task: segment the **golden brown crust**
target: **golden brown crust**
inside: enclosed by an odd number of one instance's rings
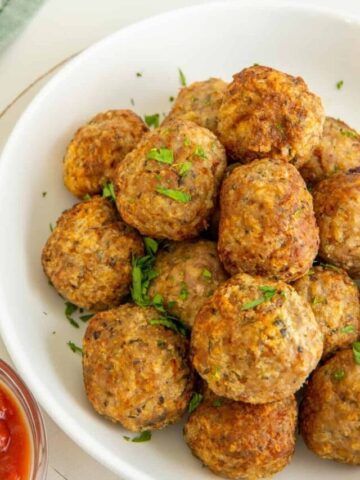
[[[126,428],[132,431],[160,429],[171,423],[178,421],[186,410],[192,394],[193,384],[193,375],[188,359],[188,342],[186,338],[162,326],[148,324],[151,320],[159,316],[155,309],[126,304],[115,309],[97,314],[89,322],[83,342],[83,370],[85,387],[88,398],[95,410],[100,414],[115,422],[119,422]]]
[[[238,274],[219,286],[214,294],[200,310],[193,326],[191,342],[191,354],[194,367],[215,393],[232,399],[249,403],[264,403],[283,399],[295,393],[301,386],[321,358],[323,346],[323,336],[308,303],[301,298],[292,287],[282,282],[270,280],[262,277],[252,277],[246,274]],[[274,291],[269,299],[251,307],[249,303],[264,297],[264,287]]]
[[[354,361],[352,350],[348,349],[337,353],[323,365],[314,372],[305,390],[303,399],[300,409],[300,427],[301,433],[308,448],[321,457],[349,464],[360,465],[360,365]]]
[[[286,281],[292,281],[302,276],[309,270],[318,251],[319,237],[314,215],[311,195],[307,190],[304,182],[297,170],[290,164],[277,160],[262,159],[234,168],[223,182],[220,195],[219,255],[226,269],[231,275],[242,271],[247,273],[277,278]]]
[[[317,222],[320,232],[320,244],[319,255],[326,261],[345,269],[354,278],[360,277],[360,173],[353,173],[343,174],[339,173],[318,183],[313,192],[314,206]]]
[[[65,154],[63,166],[64,172],[64,182],[69,191],[79,198],[83,198],[87,194],[93,195],[101,192],[105,183],[111,181],[117,166],[124,158],[137,144],[148,129],[140,117],[130,110],[111,110],[98,114],[86,124],[78,129],[68,146]]]
[[[324,119],[324,113],[320,98],[310,92],[302,78],[291,76],[268,67],[260,66],[254,66],[245,69],[233,76],[233,82],[229,84],[219,111],[219,137],[230,155],[235,159],[244,162],[249,162],[256,158],[276,158],[292,162],[299,169],[309,158],[313,148],[318,145],[322,134]]]
[[[305,276],[295,282],[293,285],[297,291],[310,305],[324,335],[324,345],[323,358],[336,350],[346,348],[357,339],[359,332],[360,311],[358,287],[350,278],[345,271],[331,266],[315,266]]]
[[[143,255],[143,244],[140,236],[136,231],[121,221],[113,203],[106,199],[97,196],[88,201],[76,204],[61,215],[42,252],[42,263],[44,271],[57,291],[68,300],[78,306],[91,310],[103,310],[118,305],[129,292],[131,280],[131,260],[133,255],[139,256]]]
[[[291,460],[295,446],[295,434],[297,411],[296,401],[293,396],[282,401],[263,405],[251,405],[213,396],[206,399],[192,414],[185,425],[184,432],[185,439],[194,454],[205,465],[218,475],[233,479],[253,480],[274,475],[285,467]]]
[[[164,120],[163,125],[167,124],[170,120],[178,119],[191,121],[210,130],[217,135],[218,113],[227,85],[223,80],[216,78],[211,78],[205,81],[195,82],[181,89],[169,114]]]
[[[154,130],[145,135],[141,142],[120,164],[116,176],[116,187],[117,205],[122,217],[128,223],[136,228],[144,235],[175,240],[183,240],[194,237],[207,227],[209,219],[214,209],[218,190],[226,165],[226,157],[223,147],[212,132],[191,122],[183,121],[173,121],[165,126]],[[171,150],[173,154],[173,163],[169,164],[147,158],[151,150],[162,148]],[[171,198],[157,190],[160,188],[175,190],[187,196],[184,202]],[[186,174],[181,174],[181,167],[184,163],[190,168]]]
[[[304,179],[310,184],[314,184],[336,173],[343,172],[347,172],[352,169],[360,167],[360,137],[355,130],[339,119],[335,119],[330,117],[326,117],[324,125],[323,135],[319,144],[315,148],[309,161],[301,168],[300,172]]]
[[[197,240],[171,244],[167,249],[160,252],[157,256],[154,268],[159,274],[153,281],[150,288],[150,297],[160,293],[167,305],[171,302],[177,303],[171,308],[171,312],[180,317],[187,326],[192,327],[195,317],[199,310],[220,283],[226,280],[227,276],[219,260],[215,243],[207,240]]]

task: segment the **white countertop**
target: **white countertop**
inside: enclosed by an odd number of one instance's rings
[[[19,99],[12,103],[20,93],[40,77],[68,57],[83,49],[108,34],[136,21],[157,13],[193,4],[206,3],[213,0],[47,0],[18,37],[0,56],[0,151],[6,140],[8,135],[22,112],[34,96],[50,77],[51,73],[30,87]],[[45,416],[49,445],[49,461],[48,480],[66,479],[71,480],[114,480],[118,477],[111,473],[86,454],[65,435],[47,415]],[[305,3],[360,14],[360,0],[298,0],[297,3]],[[4,345],[0,340],[0,357],[7,361],[10,361]],[[296,3],[296,0],[286,0],[290,3]],[[3,110],[11,104],[2,116]]]

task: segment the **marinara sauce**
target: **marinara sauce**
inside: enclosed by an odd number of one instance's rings
[[[30,476],[31,462],[31,441],[27,421],[18,402],[8,388],[0,382],[0,480],[29,480]]]

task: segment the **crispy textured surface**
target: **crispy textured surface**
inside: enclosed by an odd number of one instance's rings
[[[319,255],[325,260],[345,269],[352,276],[356,278],[360,277],[360,173],[336,174],[335,175],[318,183],[313,193],[315,213],[320,232],[320,244]]]
[[[218,257],[216,243],[206,240],[197,240],[170,244],[168,249],[160,252],[157,256],[154,268],[159,274],[152,282],[149,295],[161,294],[165,303],[176,302],[171,312],[180,317],[183,322],[192,327],[196,315],[201,307],[220,283],[226,280],[227,276]]]
[[[360,137],[356,131],[340,120],[329,117],[326,117],[324,125],[323,136],[318,146],[314,150],[309,161],[301,168],[300,173],[307,182],[313,184],[339,172],[346,172],[352,169],[360,167]]]
[[[253,480],[274,475],[285,467],[291,460],[295,446],[295,433],[297,413],[296,400],[293,396],[282,401],[261,405],[252,405],[216,397],[206,399],[192,414],[185,425],[184,432],[185,439],[193,453],[197,457],[216,474],[222,476],[233,479]]]
[[[109,110],[94,117],[85,125],[79,128],[68,146],[65,154],[63,166],[65,185],[71,193],[80,198],[87,194],[91,195],[101,193],[103,185],[107,182],[111,181],[117,166],[124,158],[137,144],[148,129],[140,117],[130,110]]]
[[[215,393],[232,399],[252,403],[264,403],[286,398],[297,391],[310,373],[316,366],[322,354],[323,344],[323,336],[308,303],[303,300],[292,287],[282,282],[243,274],[238,274],[218,287],[213,295],[201,309],[196,317],[192,332],[191,351],[193,365]],[[276,289],[275,296],[253,308],[242,309],[247,303],[258,299],[264,295],[260,288],[266,286]]]
[[[224,181],[221,189],[220,200],[219,255],[227,271],[232,274],[242,271],[246,273],[272,277],[287,281],[295,280],[305,274],[311,266],[317,253],[319,241],[311,197],[301,176],[292,165],[278,160],[262,159],[234,168]]]
[[[316,266],[311,269],[308,274],[296,281],[293,285],[296,290],[304,299],[308,301],[319,324],[324,335],[324,346],[323,357],[327,356],[335,350],[345,348],[357,339],[359,331],[360,311],[358,287],[350,278],[344,270],[338,269],[337,271],[330,267]],[[342,330],[351,327],[352,331]]]
[[[195,82],[188,86],[181,89],[169,114],[164,120],[163,125],[174,119],[188,120],[208,129],[217,135],[218,113],[227,85],[223,80],[216,78],[211,78],[205,81]]]
[[[133,229],[121,221],[113,203],[106,199],[97,196],[88,201],[76,204],[61,215],[53,232],[50,236],[43,250],[42,257],[42,263],[45,272],[55,288],[60,294],[71,302],[81,307],[91,310],[101,310],[118,305],[124,297],[128,294],[131,281],[131,263],[132,255],[141,256],[143,252],[143,245],[140,235]]]
[[[264,157],[277,158],[292,162],[297,167],[301,167],[309,158],[313,148],[319,143],[322,134],[324,119],[324,112],[320,98],[310,92],[302,78],[291,76],[268,67],[260,66],[255,66],[245,69],[233,76],[233,82],[229,84],[219,111],[219,122],[218,127],[219,137],[228,152],[233,158],[243,162],[249,162],[256,158]]]
[[[185,411],[192,395],[193,376],[188,359],[188,342],[186,338],[162,326],[148,324],[150,320],[159,317],[155,309],[126,304],[115,309],[97,314],[90,320],[83,342],[83,369],[85,388],[89,400],[97,412],[115,422],[119,422],[126,428],[133,431],[160,429],[179,420]]]
[[[218,190],[226,165],[226,159],[224,149],[213,133],[191,122],[174,121],[145,135],[140,143],[119,165],[116,177],[116,186],[117,206],[124,220],[136,228],[144,235],[175,240],[183,240],[194,237],[207,227],[209,219],[214,209]],[[174,161],[171,165],[147,158],[150,149],[166,148],[173,151]],[[183,192],[191,196],[190,200],[184,203],[157,192],[158,186]],[[185,175],[181,175],[180,166],[190,161],[190,169]],[[196,154],[199,150],[203,155]]]
[[[301,433],[308,448],[321,457],[347,463],[360,465],[360,365],[355,363],[351,348],[337,353],[322,366],[315,371],[306,387],[303,400],[300,409],[300,427]],[[334,378],[340,375],[344,378],[338,379]]]

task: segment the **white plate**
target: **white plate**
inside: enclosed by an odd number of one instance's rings
[[[48,285],[41,269],[40,260],[41,249],[49,233],[49,223],[54,222],[63,209],[73,204],[74,200],[62,185],[62,158],[65,147],[75,129],[97,112],[112,108],[131,108],[131,97],[135,100],[135,110],[141,114],[167,111],[170,106],[168,98],[178,91],[178,66],[183,69],[189,82],[215,75],[230,80],[232,74],[253,63],[260,63],[303,76],[313,90],[321,95],[328,114],[345,119],[355,127],[360,128],[360,21],[322,10],[251,1],[238,3],[211,4],[188,8],[149,19],[111,35],[83,53],[57,74],[38,95],[17,124],[3,153],[0,169],[0,310],[1,332],[15,364],[43,406],[58,424],[84,449],[123,478],[131,480],[197,480],[214,478],[190,453],[183,441],[179,424],[154,434],[150,443],[129,444],[122,439],[123,430],[96,415],[87,403],[82,384],[81,358],[66,347],[68,339],[80,343],[83,331],[76,331],[64,318],[62,301]],[[292,464],[276,478],[296,480],[313,477],[318,480],[359,479],[360,469],[320,460],[308,451],[300,441]],[[343,90],[336,90],[335,83],[344,79]],[[135,72],[142,72],[142,77],[137,77]]]

